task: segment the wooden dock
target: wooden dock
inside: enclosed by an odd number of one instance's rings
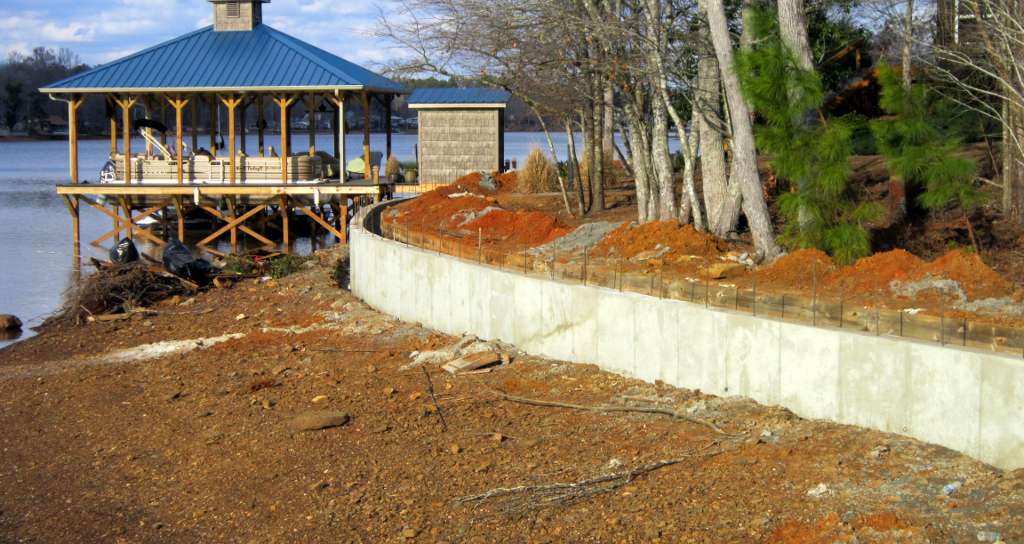
[[[361,180],[344,183],[210,184],[57,184],[56,191],[64,200],[72,217],[76,248],[80,242],[78,221],[82,205],[95,209],[112,220],[112,228],[90,243],[99,247],[109,240],[116,240],[122,236],[142,239],[162,247],[171,233],[167,217],[174,217],[177,238],[184,241],[186,234],[186,217],[198,212],[215,222],[215,227],[195,245],[211,253],[223,254],[209,246],[227,235],[233,251],[238,251],[240,235],[250,237],[263,247],[290,250],[290,217],[292,213],[301,214],[342,242],[347,241],[347,220],[360,205],[389,198],[396,190],[394,185]],[[280,227],[280,239],[274,240],[265,229],[271,221]],[[153,222],[150,218],[161,218],[160,222]],[[163,227],[158,234],[156,226]]]

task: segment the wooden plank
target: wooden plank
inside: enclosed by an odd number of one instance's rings
[[[308,216],[320,225],[336,236],[341,242],[345,242],[345,235],[337,230],[333,226],[307,207],[296,207],[295,209],[303,213]]]
[[[159,204],[148,209],[137,215],[132,216],[131,221],[135,223],[150,216],[160,210],[170,202],[166,200],[166,202]],[[117,229],[112,229],[101,236],[92,242],[93,245],[97,245],[109,238],[116,236],[117,233]]]
[[[123,228],[133,231],[155,243],[158,245],[165,245],[164,241],[154,235],[149,230],[137,226],[128,219],[122,217],[113,211],[107,210],[105,206],[98,204],[87,199],[83,199],[87,204],[97,210],[111,218],[119,225],[123,225]]]
[[[233,220],[229,218],[214,208],[202,204],[199,208],[219,219],[228,223],[228,227],[222,227],[216,234],[215,238],[231,227],[232,220],[236,223],[238,229],[268,246],[274,246],[274,242],[266,238],[257,232],[245,226],[242,222],[261,210],[266,208],[269,202],[267,202],[257,206],[242,216]],[[208,237],[196,245],[202,245],[208,242],[213,238]]]

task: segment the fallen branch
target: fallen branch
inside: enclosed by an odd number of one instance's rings
[[[616,412],[644,413],[665,415],[678,419],[704,426],[719,434],[734,437],[739,435],[726,432],[712,422],[697,418],[684,413],[666,408],[650,407],[638,407],[607,405],[601,405],[593,406],[525,398],[494,391],[501,399],[528,405],[551,407],[558,407],[586,411],[607,413]]]
[[[436,411],[442,424],[444,432],[447,432],[448,428],[441,408],[438,403],[432,381],[425,367],[421,366],[423,373],[427,382],[429,393]]]
[[[688,460],[718,443],[712,442],[702,449],[676,457],[643,464],[628,470],[605,474],[573,482],[564,482],[545,484],[536,484],[492,489],[482,493],[457,498],[453,501],[459,504],[475,502],[477,503],[497,498],[505,498],[507,502],[505,509],[510,512],[517,512],[552,505],[561,505],[570,504],[588,497],[614,490],[631,482],[641,475]],[[715,455],[721,451],[716,450],[705,455]]]

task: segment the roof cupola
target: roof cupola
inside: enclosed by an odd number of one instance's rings
[[[214,31],[251,31],[262,22],[262,4],[271,0],[210,0],[214,9]]]

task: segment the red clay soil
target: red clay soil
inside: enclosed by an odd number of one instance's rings
[[[841,268],[825,278],[825,285],[832,290],[840,292],[849,297],[889,292],[889,284],[894,280],[906,280],[925,263],[922,260],[906,251],[901,249],[896,249],[860,259],[853,265]]]
[[[788,254],[782,257],[768,265],[757,270],[757,282],[759,286],[787,288],[803,288],[810,285],[835,271],[836,267],[830,256],[818,249],[801,249]]]
[[[948,252],[931,262],[925,264],[910,276],[912,280],[922,279],[927,276],[949,279],[959,282],[969,300],[1007,296],[1015,290],[1013,284],[986,265],[978,255],[957,249]]]
[[[501,210],[493,210],[464,225],[464,229],[471,233],[476,232],[486,240],[495,241],[501,241],[512,244],[533,246],[541,245],[566,234],[573,229],[563,225],[555,218],[541,212],[517,210],[513,211]]]
[[[423,194],[419,197],[398,205],[383,217],[386,223],[392,222],[412,230],[453,234],[461,238],[474,238],[480,236],[491,245],[518,247],[542,245],[573,230],[553,216],[539,211],[504,209],[492,195],[515,186],[515,172],[497,175],[499,191],[491,191],[481,186],[482,176],[478,173],[472,173],[461,178],[452,184]]]
[[[691,255],[707,257],[718,257],[730,248],[726,242],[708,234],[697,231],[690,224],[680,225],[677,221],[670,220],[647,223],[642,225],[625,224],[608,233],[595,247],[592,254],[597,257],[616,256],[631,258],[645,252],[657,250],[658,246],[670,248],[665,257]]]

